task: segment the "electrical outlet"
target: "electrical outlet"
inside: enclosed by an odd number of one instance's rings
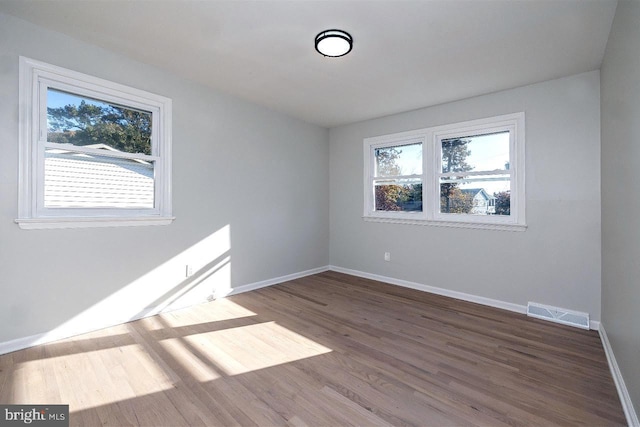
[[[191,277],[193,274],[193,266],[191,265],[186,265],[185,273],[186,277]]]
[[[385,252],[384,255],[384,260],[388,262],[392,259],[391,258],[390,252]]]

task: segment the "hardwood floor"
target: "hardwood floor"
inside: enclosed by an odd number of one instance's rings
[[[625,425],[625,419],[598,334],[533,319],[527,316],[332,272],[327,272],[294,281],[48,344],[0,356],[0,403],[49,404],[70,404],[70,425],[169,425],[315,426],[356,425],[478,426]]]

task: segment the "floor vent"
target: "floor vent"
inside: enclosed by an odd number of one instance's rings
[[[556,307],[548,306],[536,303],[529,302],[527,306],[527,315],[536,318],[577,327],[588,330],[590,325],[588,313],[578,312]]]

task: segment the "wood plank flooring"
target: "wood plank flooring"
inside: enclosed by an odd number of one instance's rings
[[[625,425],[624,416],[598,334],[528,318],[522,315],[333,272],[327,272],[282,284],[56,342],[0,356],[0,403],[47,404],[70,404],[70,425],[138,425],[161,426],[206,425],[233,426],[391,426],[605,426]]]

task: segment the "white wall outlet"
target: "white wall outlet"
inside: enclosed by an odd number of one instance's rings
[[[391,257],[390,252],[385,252],[384,255],[384,260],[387,261],[387,262],[391,260]]]
[[[186,277],[191,277],[193,274],[193,265],[186,265],[185,274]]]

